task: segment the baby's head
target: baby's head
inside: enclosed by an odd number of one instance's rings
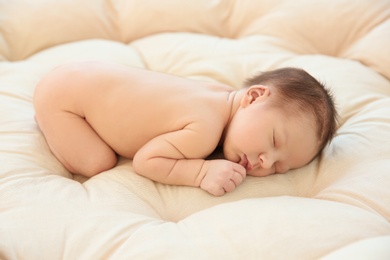
[[[294,68],[284,68],[262,73],[247,80],[244,87],[240,107],[234,116],[226,133],[224,145],[224,153],[226,158],[239,163],[245,167],[249,175],[264,176],[274,173],[282,173],[294,168],[302,167],[311,161],[332,139],[336,131],[337,114],[331,94],[320,82],[303,70]]]
[[[276,98],[273,103],[284,110],[291,116],[297,115],[306,117],[310,115],[314,117],[317,136],[320,141],[319,150],[322,150],[332,139],[336,131],[337,114],[331,93],[318,81],[304,70],[295,68],[284,68],[265,72],[248,79],[245,83],[245,87],[249,87],[255,85],[260,85],[267,86],[275,90]]]

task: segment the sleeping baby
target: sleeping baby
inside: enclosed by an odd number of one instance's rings
[[[247,80],[243,88],[236,90],[223,84],[203,82],[117,64],[89,61],[60,66],[48,74],[38,83],[34,96],[35,118],[52,152],[69,172],[90,177],[115,167],[119,156],[133,159],[133,168],[139,174],[157,182],[174,185],[183,185],[199,187],[213,195],[219,196],[232,191],[245,179],[246,175],[263,176],[284,172],[307,165],[330,141],[335,134],[337,114],[332,97],[327,89],[304,70],[293,68],[286,68],[265,72]],[[218,146],[222,147],[224,159],[206,159]]]

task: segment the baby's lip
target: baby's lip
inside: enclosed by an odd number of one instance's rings
[[[242,159],[241,159],[240,163],[246,170],[246,172],[250,172],[253,168],[252,164],[249,161],[246,155],[244,154]]]

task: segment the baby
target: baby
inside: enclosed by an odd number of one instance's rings
[[[164,184],[195,186],[217,196],[233,191],[244,179],[246,175],[265,176],[276,173],[284,173],[291,169],[302,167],[310,162],[330,141],[335,133],[337,115],[331,95],[318,81],[301,69],[287,68],[266,72],[248,80],[244,88],[237,90],[223,84],[202,82],[116,64],[99,62],[81,62],[61,66],[50,73],[39,82],[34,97],[36,119],[53,153],[69,172],[90,177],[114,167],[117,162],[117,156],[132,158],[134,170],[141,175]],[[225,159],[205,160],[218,146],[222,146]]]

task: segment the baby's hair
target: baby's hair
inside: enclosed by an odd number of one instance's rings
[[[306,113],[311,113],[316,120],[317,135],[320,141],[319,152],[331,141],[335,134],[337,126],[337,121],[338,117],[332,94],[327,88],[304,70],[296,68],[282,68],[280,69],[264,72],[246,80],[243,87],[249,87],[255,85],[262,85],[276,89],[277,97],[277,104],[285,108],[288,112],[300,115],[304,115]]]

